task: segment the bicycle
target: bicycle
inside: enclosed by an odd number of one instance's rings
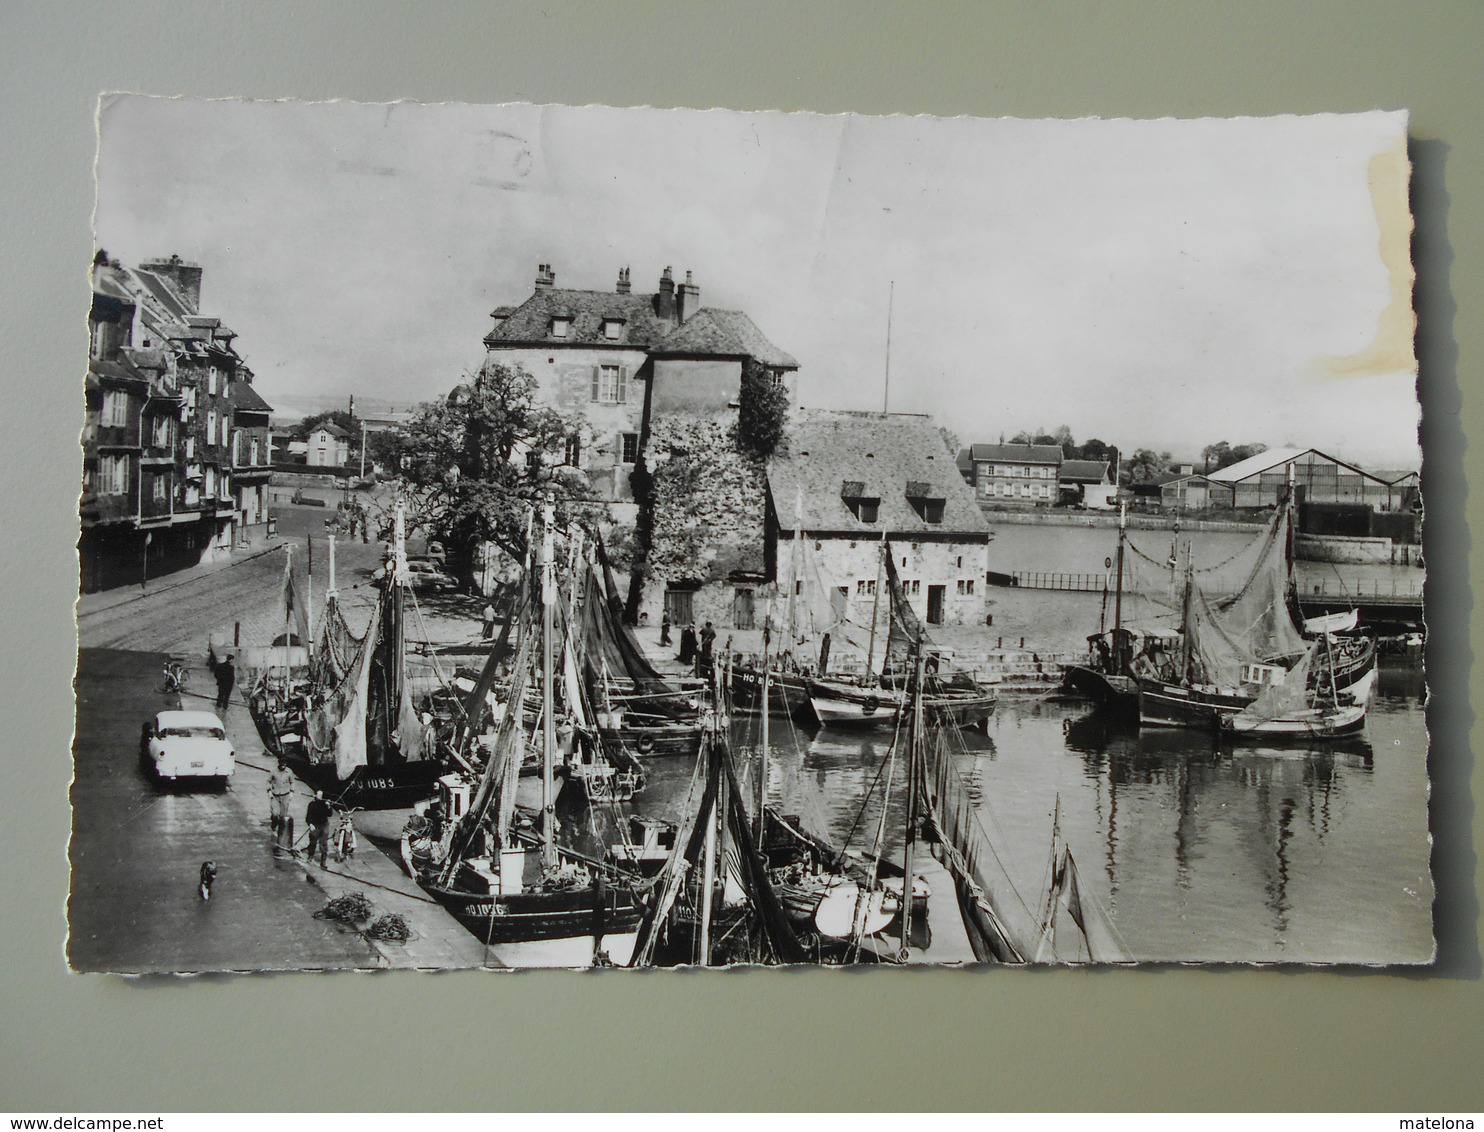
[[[354,857],[357,845],[357,837],[352,818],[353,809],[337,810],[338,823],[333,833],[331,845],[337,864]]]
[[[167,693],[184,694],[188,681],[189,671],[183,660],[177,657],[170,657],[165,661],[163,670],[164,676],[163,691]]]

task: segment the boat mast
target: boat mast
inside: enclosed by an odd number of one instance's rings
[[[332,533],[328,538],[328,584],[326,594],[326,605],[327,611],[330,603],[338,598],[338,594],[335,582],[335,537]]]
[[[770,744],[770,671],[765,659],[762,675],[761,700],[762,721],[761,728],[761,743],[758,770],[756,823],[756,839],[760,849],[763,843],[765,824],[765,811]]]
[[[1119,520],[1119,532],[1116,555],[1115,625],[1114,630],[1114,673],[1122,675],[1124,668],[1121,610],[1126,531],[1126,503],[1120,503]]]
[[[894,297],[894,280],[889,283],[889,294],[886,342],[882,417],[888,416],[891,343],[892,317]]]
[[[866,674],[868,678],[874,673],[874,649],[876,637],[878,615],[880,603],[880,593],[883,586],[886,546],[886,528],[882,529],[881,550],[878,556],[878,571],[874,587],[871,623],[866,670]]]
[[[903,860],[903,879],[899,960],[904,963],[909,960],[912,911],[913,861],[916,835],[918,799],[917,790],[919,761],[922,756],[922,683],[924,672],[924,661],[920,640],[914,650],[912,684],[912,705],[908,739],[906,817]]]
[[[285,591],[283,639],[284,643],[283,660],[285,687],[287,688],[291,675],[291,660],[290,655],[292,615],[291,603],[292,599],[292,543],[285,543]]]
[[[542,767],[542,870],[551,870],[557,865],[554,834],[555,809],[553,799],[556,734],[554,704],[552,639],[554,634],[554,608],[556,600],[554,565],[554,505],[549,493],[542,503],[542,535],[539,563],[541,573],[542,637],[543,754]]]
[[[405,516],[405,502],[399,495],[394,512],[393,559],[391,565],[393,632],[391,647],[390,679],[387,701],[387,711],[391,719],[397,718],[405,681],[404,614],[404,589],[409,583],[406,549]]]

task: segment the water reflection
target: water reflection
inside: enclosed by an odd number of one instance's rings
[[[1061,827],[1080,862],[1088,895],[1102,904],[1133,955],[1147,960],[1420,962],[1431,953],[1431,886],[1428,870],[1426,743],[1421,672],[1386,662],[1364,734],[1336,744],[1280,746],[1176,729],[1139,730],[1089,710],[1084,703],[1049,700],[1002,704],[987,729],[961,732],[960,766],[987,834],[1027,904],[1034,906],[1045,881],[1053,813],[1059,806]],[[889,732],[809,731],[775,718],[770,726],[765,791],[770,804],[838,847],[879,852],[899,862],[905,836],[905,767]],[[923,851],[914,867],[928,876],[935,894],[920,958],[933,962],[969,958],[948,875]],[[647,763],[648,784],[634,809],[678,821],[692,780],[692,760],[660,757]],[[761,761],[761,720],[743,715],[732,722],[731,735],[747,795],[755,798]],[[581,818],[597,830],[604,817]]]

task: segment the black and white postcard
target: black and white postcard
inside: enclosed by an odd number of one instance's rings
[[[85,406],[68,959],[75,970],[123,973],[415,968],[1204,963],[1420,966],[1434,957],[1409,163],[1404,112],[1190,121],[951,119],[587,107],[261,102],[115,95],[101,101],[91,310],[76,321]]]

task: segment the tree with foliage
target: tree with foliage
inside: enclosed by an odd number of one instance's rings
[[[337,409],[319,413],[304,417],[295,428],[296,435],[303,436],[323,424],[333,424],[342,430],[359,445],[360,425],[347,410]]]
[[[1130,485],[1154,482],[1169,471],[1172,461],[1172,455],[1168,452],[1158,453],[1149,449],[1137,449],[1129,461],[1126,480]]]
[[[412,420],[397,431],[403,475],[408,485],[413,525],[444,541],[455,563],[469,569],[478,545],[491,542],[517,562],[525,556],[528,515],[548,493],[554,496],[560,521],[594,520],[586,475],[566,462],[571,437],[579,432],[579,423],[535,402],[536,379],[520,368],[490,363],[470,383],[458,386],[445,399],[420,405]]]
[[[1233,446],[1224,440],[1207,446],[1201,452],[1205,473],[1210,473],[1232,465],[1249,458],[1266,450],[1267,446],[1258,442]]]
[[[956,457],[963,447],[958,433],[945,426],[939,426],[938,431],[949,453]]]
[[[768,459],[784,438],[788,411],[787,387],[774,381],[774,372],[749,357],[744,363],[741,377],[736,434],[738,448],[760,459]]]

